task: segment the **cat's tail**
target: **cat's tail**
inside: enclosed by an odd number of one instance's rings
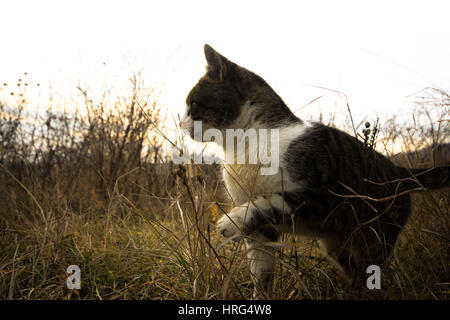
[[[406,181],[408,188],[413,188],[424,187],[430,189],[436,189],[446,187],[450,187],[450,166],[444,166],[440,167],[436,167],[427,169],[410,169],[402,168],[402,178],[406,179]]]

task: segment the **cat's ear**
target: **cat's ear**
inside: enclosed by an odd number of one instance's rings
[[[231,62],[212,48],[212,47],[205,43],[204,48],[205,55],[208,65],[208,69],[207,67],[208,72],[212,77],[216,79],[221,80],[225,79],[227,75],[230,71],[232,67],[232,62]]]

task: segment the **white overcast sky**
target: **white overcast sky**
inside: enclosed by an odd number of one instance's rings
[[[79,78],[93,86],[107,77],[115,80],[108,83],[119,86],[124,83],[132,70],[144,70],[149,82],[164,83],[162,101],[174,112],[183,113],[185,96],[204,71],[203,43],[208,43],[231,60],[257,73],[266,79],[292,109],[296,110],[318,96],[331,93],[310,86],[325,87],[346,93],[354,114],[371,116],[406,112],[410,106],[403,97],[431,84],[450,92],[450,1],[442,1],[190,1],[110,1],[80,0],[40,1],[1,0],[0,5],[0,82],[13,82],[26,71],[31,80],[45,84],[51,82],[54,89],[68,78]],[[338,96],[331,96],[300,110],[296,115],[309,114],[335,106]],[[346,113],[346,109],[338,103],[338,112]]]

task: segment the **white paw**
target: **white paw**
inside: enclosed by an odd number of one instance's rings
[[[229,214],[222,216],[217,223],[219,232],[225,237],[228,238],[232,237],[237,239],[242,237],[242,232],[245,225],[246,215],[250,214],[250,209],[247,213],[247,207],[236,207],[231,210]]]

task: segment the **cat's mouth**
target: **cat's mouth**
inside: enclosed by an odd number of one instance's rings
[[[190,137],[193,138],[194,130],[194,123],[193,119],[189,116],[186,115],[181,121],[180,124],[181,131],[186,135],[192,136]]]
[[[200,142],[204,142],[203,139],[203,124],[201,120],[194,121],[190,115],[189,116],[185,116],[180,125],[181,129],[184,134],[189,136],[194,140]]]
[[[212,134],[214,139],[217,135],[221,135],[221,132],[217,129],[210,127],[208,124],[201,120],[194,120],[191,116],[187,116],[180,122],[180,127],[183,133],[184,134],[189,136],[195,141],[204,143],[205,142],[211,142],[216,140],[212,140],[210,135]]]

